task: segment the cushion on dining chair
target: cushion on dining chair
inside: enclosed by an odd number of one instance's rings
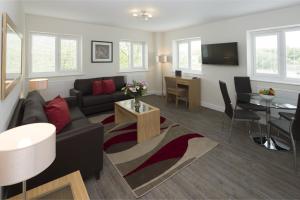
[[[270,122],[269,122],[271,126],[275,127],[281,131],[282,131],[282,133],[289,135],[290,123],[289,121],[280,119],[273,119],[275,120],[270,120]]]
[[[239,103],[237,104],[238,106],[239,107],[246,110],[259,111],[266,111],[267,108],[265,106],[253,104],[251,103]]]
[[[295,116],[295,114],[293,113],[283,112],[279,112],[280,117],[281,117],[287,120],[292,121],[292,120]]]
[[[254,112],[246,110],[236,110],[235,113],[234,117],[235,119],[246,120],[260,120],[260,117]]]

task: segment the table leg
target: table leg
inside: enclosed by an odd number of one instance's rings
[[[160,112],[159,110],[155,110],[143,115],[138,116],[137,123],[137,137],[138,143],[140,143],[150,139],[160,134]]]
[[[263,137],[263,143],[262,143],[260,138],[257,137],[253,138],[254,142],[260,145],[262,145],[266,148],[270,150],[289,150],[288,146],[280,145],[278,141],[271,137],[271,127],[269,123],[271,116],[271,110],[270,103],[272,102],[267,102],[266,105],[267,105],[266,116],[267,135],[264,139]]]

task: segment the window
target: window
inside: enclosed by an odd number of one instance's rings
[[[255,66],[256,73],[273,74],[278,74],[278,49],[277,42],[278,38],[277,35],[268,35],[266,36],[257,36],[255,39]]]
[[[184,72],[197,73],[201,72],[202,68],[202,60],[201,45],[201,41],[198,37],[194,39],[189,39],[179,40],[175,41],[174,50],[174,56],[173,54],[174,60],[175,68],[184,71]]]
[[[145,42],[139,42],[121,41],[119,44],[119,60],[120,70],[121,72],[134,71],[140,71],[147,70],[148,68],[147,50],[147,46]]]
[[[30,33],[31,43],[31,59],[30,76],[34,77],[37,76],[52,76],[69,75],[73,75],[81,72],[81,40],[79,37],[54,34],[34,33]]]
[[[248,32],[248,73],[252,78],[265,81],[293,83],[297,82],[300,83],[300,27],[288,27],[286,28],[280,28],[272,29],[261,31],[252,31]]]
[[[289,32],[285,32],[286,44],[286,76],[289,78],[296,78],[300,79],[300,31],[287,31]]]

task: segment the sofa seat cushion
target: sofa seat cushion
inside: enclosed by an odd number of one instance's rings
[[[80,119],[84,119],[86,118],[84,114],[82,112],[78,107],[69,107],[70,114],[71,118],[71,122],[72,121]]]
[[[83,96],[82,100],[83,102],[83,106],[86,107],[91,106],[113,102],[114,100],[112,95],[108,95],[107,94],[103,95],[93,96],[91,95],[87,96]]]
[[[86,118],[81,118],[83,119],[79,119],[71,121],[66,127],[65,126],[63,130],[62,128],[61,134],[63,134],[65,132],[70,131],[75,129],[84,127],[86,125],[90,124],[89,120]]]
[[[123,93],[125,92],[118,91],[114,93],[113,94],[113,98],[115,102],[124,100],[129,99],[131,98]]]

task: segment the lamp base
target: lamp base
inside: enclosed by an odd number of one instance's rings
[[[24,200],[27,200],[26,187],[26,181],[23,181],[22,183],[23,197]]]

